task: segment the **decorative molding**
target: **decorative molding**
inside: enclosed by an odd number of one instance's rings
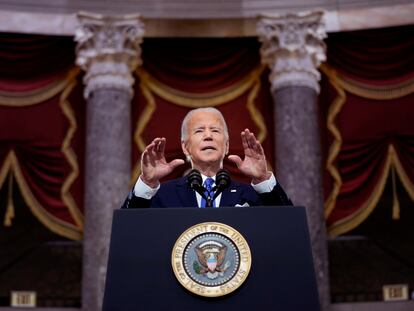
[[[326,60],[326,46],[323,40],[327,36],[325,26],[323,19],[324,12],[320,11],[316,12],[278,15],[262,15],[259,20],[257,26],[257,32],[262,46],[260,51],[263,63],[268,65],[271,70],[270,79],[273,91],[288,86],[305,86],[314,89],[318,94],[320,89],[319,86],[320,74],[317,69],[321,63]]]
[[[127,0],[107,1],[85,0],[58,1],[42,0],[21,0],[17,1],[5,0],[0,0],[0,10],[5,10],[17,12],[47,13],[52,15],[52,19],[57,14],[75,14],[80,11],[98,12],[107,15],[122,15],[138,12],[147,19],[158,20],[172,19],[176,20],[217,19],[255,18],[260,13],[275,13],[299,12],[315,10],[344,11],[367,9],[388,7],[389,10],[397,6],[412,4],[412,0],[330,0],[228,0],[224,1],[220,0],[201,1],[197,0],[141,0],[137,1]],[[48,20],[42,20],[38,23],[48,23]],[[408,16],[410,12],[406,12]]]
[[[140,44],[142,43],[144,34],[144,24],[141,19],[140,15],[119,16],[105,16],[81,12],[77,16],[79,25],[75,33],[75,40],[77,43],[76,51],[77,55],[76,64],[86,71],[84,82],[86,84],[84,95],[87,99],[94,90],[105,88],[105,89],[112,88],[126,90],[132,97],[133,91],[132,86],[134,82],[132,72],[142,63],[141,56],[141,49]]]
[[[175,38],[180,37],[209,37],[221,38],[234,37],[251,37],[257,35],[257,11],[230,18],[220,18],[215,14],[201,18],[188,18],[188,12],[184,11],[185,19],[168,15],[162,16],[153,14],[154,10],[147,9],[152,15],[147,14],[143,9],[137,9],[135,4],[134,10],[139,11],[144,18],[145,26],[145,37]],[[401,4],[397,4],[395,0],[384,0],[381,4],[377,2],[361,5],[361,1],[353,2],[354,6],[350,5],[343,6],[338,4],[332,6],[324,6],[318,5],[317,8],[325,10],[324,16],[327,33],[345,31],[391,27],[414,24],[414,3],[400,0]],[[38,10],[33,10],[32,6],[28,7],[16,1],[12,2],[19,8],[2,7],[0,0],[0,32],[7,32],[52,35],[73,36],[79,23],[75,13],[85,8],[69,10],[67,6],[63,8],[57,8],[49,5],[43,6]],[[261,9],[260,12],[298,12],[309,10],[309,6],[293,9],[290,5],[286,10],[275,9],[275,10]],[[104,12],[96,8],[89,7],[88,10],[93,10],[97,12]],[[119,1],[114,4],[119,8]],[[166,10],[166,14],[174,11]],[[40,0],[36,0],[37,5]],[[101,1],[98,3],[107,3]],[[114,12],[113,8],[110,12]]]

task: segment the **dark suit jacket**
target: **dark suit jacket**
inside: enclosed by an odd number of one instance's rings
[[[122,207],[123,208],[160,207],[198,207],[195,191],[188,186],[186,177],[181,178],[172,180],[161,184],[160,188],[151,200],[136,197],[131,190]],[[262,194],[257,193],[250,184],[236,182],[232,181],[229,187],[224,190],[220,202],[220,206],[234,206],[237,204],[241,205],[248,203],[249,206],[292,205],[292,203],[278,182],[271,192]]]

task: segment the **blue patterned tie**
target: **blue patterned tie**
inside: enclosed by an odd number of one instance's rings
[[[204,183],[204,188],[205,186],[206,190],[204,193],[206,197],[210,197],[212,199],[214,196],[214,191],[211,191],[213,187],[214,181],[214,179],[210,177],[206,179]],[[205,199],[203,197],[201,200],[201,207],[203,208],[207,206],[207,203]],[[215,206],[215,202],[213,200],[212,204],[214,208]]]

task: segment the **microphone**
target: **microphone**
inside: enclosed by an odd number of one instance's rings
[[[215,193],[213,199],[213,200],[228,187],[230,186],[231,180],[230,176],[227,170],[223,169],[221,169],[217,172],[216,176],[216,180],[215,181],[216,185],[213,190],[215,191]]]
[[[197,192],[205,199],[207,199],[204,193],[205,189],[202,185],[202,177],[199,171],[195,169],[193,169],[188,173],[187,178],[187,182],[190,187],[191,188]]]
[[[205,194],[206,188],[202,184],[202,177],[199,171],[193,168],[187,175],[187,183],[190,187],[190,188],[194,190],[202,196],[206,201],[206,207],[212,207],[213,202],[217,197],[221,193],[230,185],[231,181],[230,175],[227,170],[221,169],[217,172],[215,181],[216,185],[212,190],[214,194],[213,198],[207,197]]]

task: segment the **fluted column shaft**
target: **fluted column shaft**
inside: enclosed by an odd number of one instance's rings
[[[78,16],[80,24],[76,34],[77,48],[77,64],[86,71],[84,80],[85,86],[84,94],[87,101],[87,113],[85,183],[85,221],[84,232],[82,294],[82,310],[97,311],[102,309],[113,210],[119,208],[129,187],[131,171],[131,122],[130,103],[133,92],[132,87],[134,80],[131,73],[140,63],[140,45],[143,34],[143,25],[138,16],[131,16],[127,18],[117,17],[107,17],[83,14]]]
[[[319,291],[322,310],[328,310],[330,298],[329,285],[326,229],[324,217],[320,141],[319,137],[317,97],[319,90],[318,82],[320,75],[317,69],[321,61],[325,60],[325,46],[323,42],[325,35],[322,22],[322,13],[318,12],[307,14],[291,14],[275,16],[262,16],[258,23],[259,38],[262,43],[261,51],[262,61],[268,65],[271,70],[270,78],[275,105],[275,114],[276,166],[278,179],[283,184],[295,205],[301,205],[306,207],[316,275]]]

